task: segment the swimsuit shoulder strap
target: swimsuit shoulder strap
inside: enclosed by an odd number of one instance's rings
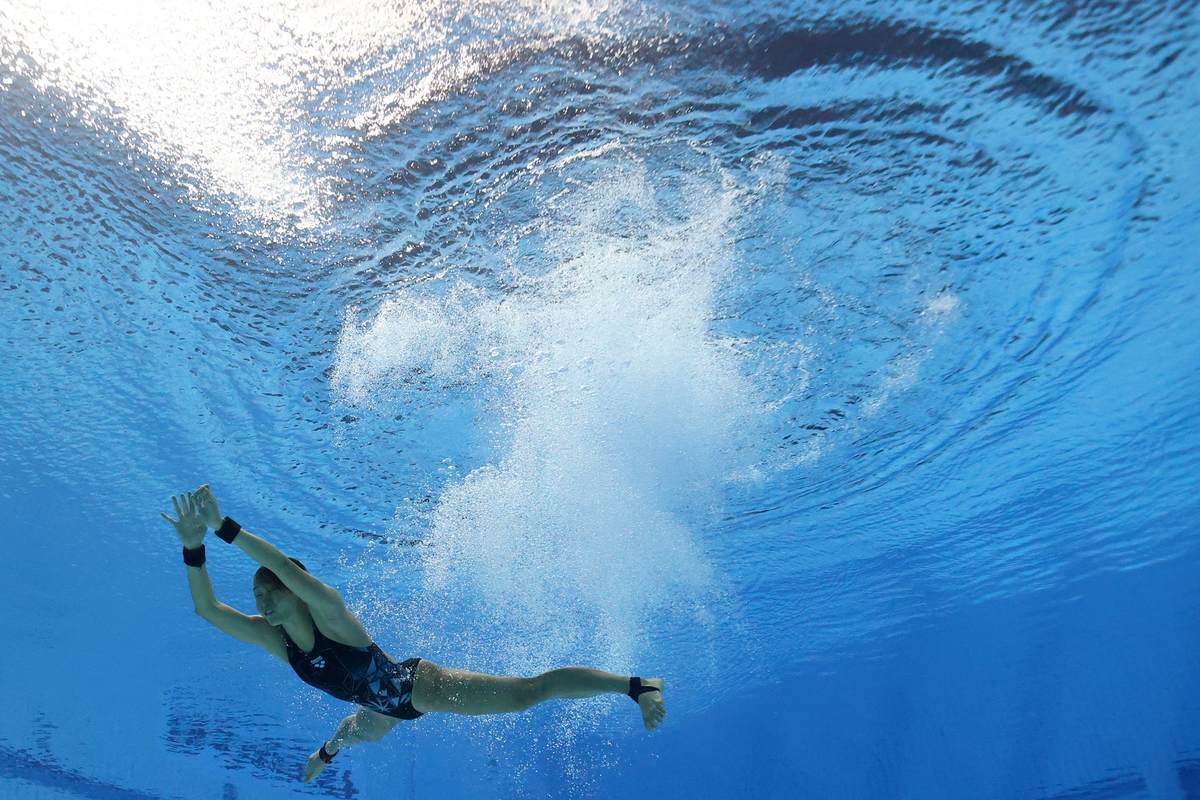
[[[279,629],[283,636],[286,644],[289,648],[294,648],[303,655],[307,655],[289,635],[284,627],[280,625]],[[316,625],[314,619],[312,627],[314,635],[314,642],[313,651],[315,652],[320,643],[320,638],[327,638],[322,635]]]

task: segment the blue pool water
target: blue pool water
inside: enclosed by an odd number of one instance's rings
[[[0,797],[109,798],[413,797],[1200,798],[1200,421],[1200,159],[1199,20],[1194,2],[1009,2],[487,3],[275,2],[84,3],[0,1],[0,513],[6,521],[0,564]],[[503,718],[428,716],[344,753],[310,786],[299,781],[306,760],[351,709],[306,687],[282,664],[195,617],[175,532],[160,519],[171,494],[210,482],[225,511],[339,589],[385,651],[479,671],[525,675],[572,663],[666,679],[667,725],[648,737],[628,699],[557,702]],[[208,561],[218,599],[251,613],[253,561],[210,537]]]

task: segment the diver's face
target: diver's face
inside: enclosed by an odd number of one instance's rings
[[[260,582],[255,582],[254,591],[256,606],[260,614],[272,625],[277,625],[296,614],[301,601],[289,590],[285,587],[272,585]]]

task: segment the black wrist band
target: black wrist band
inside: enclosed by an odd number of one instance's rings
[[[185,564],[190,567],[202,567],[205,563],[206,558],[204,545],[202,544],[194,548],[183,547],[183,559]]]
[[[228,543],[232,544],[237,535],[241,531],[241,526],[230,517],[226,516],[221,525],[215,532],[216,536]]]

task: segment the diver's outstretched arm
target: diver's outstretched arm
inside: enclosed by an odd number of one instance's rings
[[[189,563],[187,567],[188,578],[196,613],[222,631],[242,641],[258,645],[286,661],[286,653],[278,634],[271,625],[259,616],[251,617],[217,601],[215,595],[204,557],[202,553],[192,553],[200,563],[196,567]],[[207,527],[200,514],[200,507],[196,493],[188,493],[186,497],[172,498],[179,520],[173,520],[164,513],[162,517],[173,524],[185,548],[194,551],[202,546]],[[186,499],[186,505],[181,505],[180,499]]]
[[[189,492],[184,495],[171,497],[179,519],[173,519],[164,512],[160,515],[173,525],[185,549],[193,550],[202,546],[207,527],[200,514],[199,504],[194,493]],[[189,584],[195,608],[198,614],[212,608],[216,603],[214,591],[205,566],[202,563],[200,567],[187,566]]]
[[[241,529],[233,540],[234,544],[240,547],[244,552],[261,565],[279,574],[277,569],[290,562],[287,556],[268,542]],[[225,520],[221,515],[217,501],[208,484],[204,484],[188,496],[194,496],[197,503],[197,510],[205,525],[216,530],[221,528]]]
[[[272,571],[283,583],[292,592],[311,608],[331,613],[335,613],[345,608],[344,601],[338,592],[299,567],[277,548],[265,540],[241,528],[232,542],[258,563]],[[199,513],[207,526],[219,530],[226,519],[220,513],[218,503],[208,484],[203,484],[194,493]]]

